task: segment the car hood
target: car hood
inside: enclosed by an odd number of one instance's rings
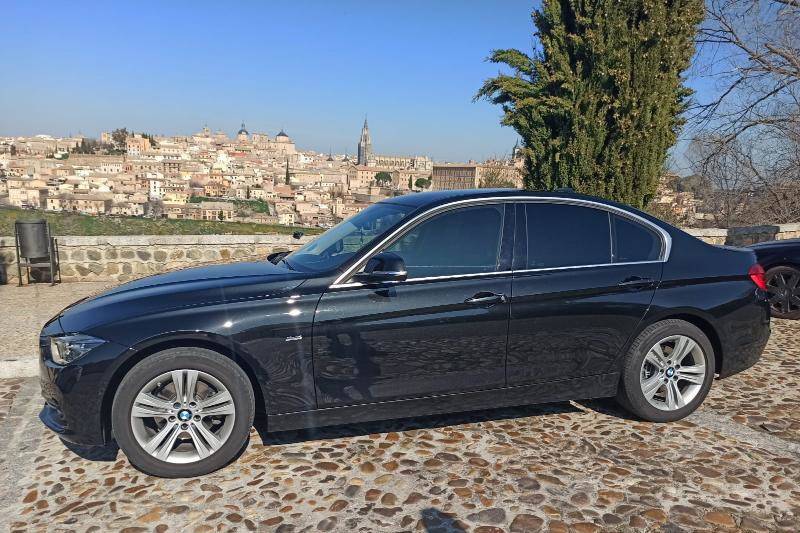
[[[91,327],[133,317],[180,308],[257,298],[275,297],[300,285],[309,275],[285,269],[265,261],[198,267],[142,278],[79,301],[64,309],[58,316],[63,332],[86,332]]]

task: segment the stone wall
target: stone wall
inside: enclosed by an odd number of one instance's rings
[[[295,249],[312,238],[307,236],[297,240],[288,235],[179,235],[175,236],[67,236],[57,237],[62,277],[63,281],[124,281],[148,275],[205,264],[265,259],[266,255],[275,251]],[[800,224],[787,224],[725,229],[687,229],[689,233],[709,243],[742,246],[769,240],[800,238]],[[0,283],[17,283],[17,269],[15,259],[14,237],[0,237]]]
[[[737,227],[726,229],[713,228],[707,229],[686,229],[687,232],[711,244],[723,244],[735,246],[745,246],[766,241],[800,238],[800,223],[793,224],[769,225],[746,227]]]
[[[312,237],[304,237],[298,240],[289,235],[172,235],[168,236],[71,236],[57,237],[62,281],[124,281],[157,273],[206,264],[265,259],[266,255],[275,251],[295,249]],[[0,283],[17,283],[17,268],[15,254],[14,237],[0,237]]]

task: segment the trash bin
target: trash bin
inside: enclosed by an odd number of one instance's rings
[[[55,283],[55,278],[58,271],[57,262],[56,244],[50,235],[50,230],[46,220],[41,219],[29,221],[15,221],[15,236],[17,248],[17,257],[19,280],[19,284],[22,285],[22,268],[26,268],[28,282],[44,282]]]

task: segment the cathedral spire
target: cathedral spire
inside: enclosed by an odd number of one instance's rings
[[[358,145],[358,155],[357,164],[360,165],[366,166],[372,154],[372,146],[366,114],[365,116],[364,125],[363,125],[360,138]]]

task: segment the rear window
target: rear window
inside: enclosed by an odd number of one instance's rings
[[[615,237],[615,252],[614,262],[627,262],[654,261],[659,259],[661,251],[661,240],[655,232],[638,223],[623,217],[614,215]]]
[[[581,206],[565,204],[527,203],[526,212],[528,259],[526,268],[531,269],[580,266],[611,263],[611,236],[609,215],[607,211]]]

